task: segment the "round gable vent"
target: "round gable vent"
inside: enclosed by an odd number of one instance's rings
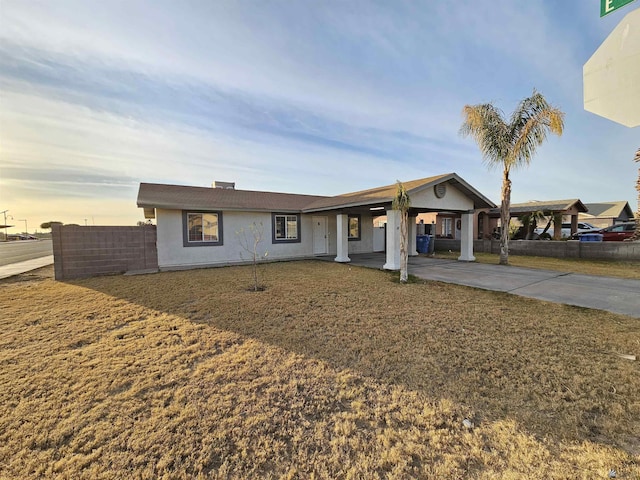
[[[440,184],[434,186],[434,192],[436,197],[439,198],[443,198],[446,194],[446,186],[445,182]]]

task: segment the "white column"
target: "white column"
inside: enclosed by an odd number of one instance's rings
[[[396,210],[386,210],[387,220],[387,227],[386,236],[387,240],[386,249],[386,262],[383,266],[383,269],[390,270],[400,270],[400,211]]]
[[[337,226],[337,236],[336,240],[337,244],[337,256],[335,259],[336,262],[350,262],[350,258],[348,256],[348,215],[344,214],[336,214]]]
[[[411,217],[411,215],[408,219],[408,256],[418,256],[417,247],[417,232],[416,217]]]
[[[475,258],[473,254],[473,220],[474,212],[470,210],[470,212],[462,214],[461,219],[461,254],[458,258],[459,261],[475,261]]]

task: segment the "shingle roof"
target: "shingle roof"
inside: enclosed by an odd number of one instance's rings
[[[159,184],[141,183],[138,194],[137,203],[138,207],[149,208],[184,209],[214,209],[237,210],[299,212],[301,207],[326,197],[307,195],[253,191],[204,187],[199,187]]]
[[[393,184],[366,190],[320,199],[305,207],[303,211],[310,212],[368,205],[377,204],[386,204],[391,202],[395,196],[397,187],[396,183]],[[415,192],[443,182],[447,182],[453,184],[474,200],[475,208],[482,208],[493,207],[496,205],[485,197],[454,173],[449,173],[436,176],[419,179],[410,181],[402,182],[410,196]]]
[[[397,184],[393,184],[355,192],[343,194],[318,200],[307,206],[303,209],[308,211],[315,210],[315,211],[327,209],[367,205],[375,203],[387,203],[392,201],[396,193]],[[409,194],[418,187],[422,187],[431,183],[435,183],[449,174],[442,175],[405,182],[403,184]]]
[[[618,218],[626,211],[628,217],[633,217],[633,213],[627,201],[612,201],[614,202],[594,203],[585,204],[588,209],[588,214],[595,217]]]
[[[375,188],[331,197],[282,193],[253,191],[145,183],[141,183],[138,194],[137,206],[147,209],[159,208],[172,209],[181,209],[242,210],[278,212],[314,212],[369,205],[390,203],[395,195],[397,186],[393,184]],[[447,182],[452,184],[474,200],[477,209],[495,207],[494,204],[454,173],[442,175],[409,181],[403,183],[409,194],[440,183]]]
[[[560,212],[568,210],[575,206],[579,212],[586,212],[587,210],[586,206],[578,199],[567,199],[565,200],[534,201],[523,203],[514,203],[510,205],[510,212],[512,215],[517,214],[523,214],[538,211],[545,211]],[[499,209],[491,210],[491,213],[500,213]]]

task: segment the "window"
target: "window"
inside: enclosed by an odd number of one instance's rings
[[[222,245],[222,212],[193,212],[183,211],[183,246],[187,247],[198,246],[215,246]]]
[[[272,231],[273,232],[272,239],[272,243],[295,243],[300,242],[300,214],[272,214],[272,224],[273,222]]]
[[[448,217],[442,219],[442,236],[445,237],[451,237],[452,235],[452,218]]]
[[[356,241],[361,239],[361,215],[348,215],[348,240],[352,241]]]

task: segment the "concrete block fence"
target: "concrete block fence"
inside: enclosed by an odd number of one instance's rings
[[[596,242],[562,241],[522,240],[509,241],[509,253],[515,255],[541,256],[545,257],[566,258],[604,259],[622,261],[628,260],[633,261],[640,260],[640,242]],[[499,254],[500,248],[499,240],[475,240],[474,245],[474,252]],[[435,251],[460,251],[460,240],[442,239],[436,238],[435,243]]]
[[[96,226],[52,225],[55,280],[62,280],[128,272],[140,270],[157,270],[158,266],[156,242],[157,235],[155,226],[151,225],[141,226]]]

